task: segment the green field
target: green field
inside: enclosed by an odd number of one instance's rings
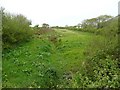
[[[55,29],[55,31],[50,32],[52,33],[36,36],[34,36],[34,37],[31,41],[12,50],[4,54],[3,55],[3,87],[50,87],[54,86],[63,87],[73,87],[73,79],[76,73],[81,70],[84,65],[84,63],[86,56],[85,52],[88,47],[89,49],[89,45],[92,40],[93,39],[97,36],[96,35],[88,33],[83,32],[71,31],[64,29]],[[57,42],[50,41],[48,37],[48,36],[52,36],[57,37]]]

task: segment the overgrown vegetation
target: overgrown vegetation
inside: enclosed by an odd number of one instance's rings
[[[92,42],[89,47],[86,51],[88,55],[87,54],[86,60],[84,64],[84,73],[79,72],[77,79],[77,83],[78,87],[84,86],[82,87],[87,87],[92,88],[90,87],[105,88],[120,88],[120,69],[119,65],[120,65],[119,57],[120,57],[119,52],[118,35],[118,17],[116,17],[111,19],[106,22],[104,22],[103,26],[94,31],[96,34],[97,30],[99,30],[99,34],[103,37],[103,40],[98,37],[95,38]],[[76,76],[75,77],[76,79]]]
[[[3,44],[2,42],[3,46],[2,44],[3,48],[3,50],[13,48],[17,46],[19,44],[24,42],[29,41],[29,40],[32,36],[32,31],[30,27],[28,26],[32,23],[28,20],[27,19],[27,18],[22,15],[13,15],[9,13],[7,13],[3,11],[2,20],[2,28],[3,26],[2,33],[2,38]]]
[[[31,22],[27,18],[22,15],[14,15],[7,13],[3,12],[3,31],[2,36],[3,40],[3,50],[9,51],[2,54],[3,58],[3,68],[2,72],[3,86],[4,88],[9,87],[22,87],[27,88],[25,87],[40,88],[120,88],[120,63],[119,59],[120,55],[120,50],[118,42],[119,33],[118,32],[118,16],[114,17],[106,15],[98,16],[100,17],[84,20],[82,24],[78,24],[78,26],[72,26],[60,27],[58,26],[50,28],[49,24],[43,23],[42,27],[39,27],[39,25],[35,25],[34,27],[30,27]]]

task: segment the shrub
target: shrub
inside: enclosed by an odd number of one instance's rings
[[[27,18],[22,15],[13,15],[9,13],[4,13],[3,11],[2,23],[3,21],[2,27],[3,25],[3,30],[1,31],[3,31],[2,35],[3,45],[3,50],[6,49],[13,47],[14,47],[19,44],[25,41],[27,41],[31,38],[32,34],[32,31],[30,27],[29,28],[30,22],[31,21],[27,20]]]

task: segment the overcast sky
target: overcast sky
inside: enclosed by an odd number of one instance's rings
[[[47,23],[51,26],[60,25],[58,26],[72,25],[76,25],[85,19],[87,19],[99,16],[99,15],[103,15],[107,14],[108,15],[117,16],[118,14],[118,4],[119,0],[0,0],[0,5],[6,9],[6,11],[7,11],[11,12],[9,13],[22,14],[32,21],[33,26],[34,25],[38,24],[41,25],[43,23]]]

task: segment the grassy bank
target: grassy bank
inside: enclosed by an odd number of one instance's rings
[[[56,29],[56,30],[46,34],[42,35],[35,35],[33,40],[7,53],[3,54],[3,87],[64,87],[64,86],[68,87],[72,87],[72,79],[75,73],[81,69],[83,65],[86,55],[84,52],[85,52],[86,48],[88,48],[90,43],[92,39],[96,37],[95,35],[87,33],[81,32],[76,32],[63,29]],[[55,40],[53,39],[56,38]]]

